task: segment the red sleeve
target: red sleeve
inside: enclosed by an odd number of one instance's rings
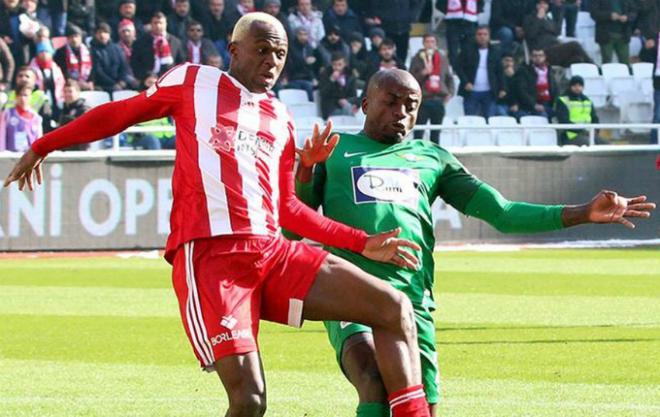
[[[352,228],[343,224],[322,216],[299,200],[294,191],[294,161],[295,157],[294,142],[291,137],[283,152],[280,163],[280,223],[282,227],[296,234],[332,247],[347,249],[358,253],[363,252],[368,235],[364,231]]]
[[[118,134],[134,124],[168,116],[174,116],[181,102],[184,75],[186,70],[186,66],[178,66],[166,74],[149,90],[129,99],[112,102],[96,107],[70,123],[45,135],[32,144],[32,150],[41,156],[45,156],[52,151],[83,143],[88,143]]]

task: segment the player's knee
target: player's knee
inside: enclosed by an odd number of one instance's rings
[[[265,394],[244,392],[238,392],[230,398],[230,403],[228,415],[232,417],[262,417],[266,411],[266,401]]]
[[[390,306],[382,311],[387,312],[383,316],[385,326],[392,330],[403,333],[410,336],[413,336],[415,331],[415,326],[413,308],[409,299],[403,292],[394,289],[390,298]]]

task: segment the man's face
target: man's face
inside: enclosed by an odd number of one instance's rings
[[[189,14],[190,10],[190,3],[187,1],[177,1],[175,4],[175,13],[181,17],[187,16]]]
[[[67,104],[69,104],[75,102],[79,97],[80,93],[78,89],[74,87],[70,86],[65,86],[64,89],[64,99]]]
[[[285,64],[288,48],[288,44],[286,34],[282,28],[259,22],[253,23],[249,32],[242,40],[230,44],[229,49],[232,57],[231,64],[232,73],[242,74],[245,85],[251,92],[262,93],[271,89],[278,79]]]
[[[16,105],[19,107],[23,108],[27,108],[29,105],[31,93],[31,90],[27,89],[24,89],[24,90],[17,94],[16,97]]]
[[[134,16],[136,12],[136,8],[135,4],[129,3],[125,3],[120,6],[119,11],[120,15],[125,18],[132,19]]]
[[[336,44],[340,39],[340,35],[334,32],[330,32],[326,35],[330,44]]]
[[[249,9],[255,8],[254,7],[254,0],[240,0],[239,3],[242,7]]]
[[[108,44],[108,43],[110,39],[110,33],[100,30],[96,32],[95,37],[98,42],[104,45]]]
[[[513,67],[514,65],[514,61],[512,57],[504,57],[502,60],[502,65],[504,68],[509,67]]]
[[[570,86],[571,91],[576,95],[580,95],[582,94],[584,90],[584,86],[580,84],[572,84],[574,85]]]
[[[536,6],[537,12],[540,12],[547,13],[547,12],[549,8],[549,4],[545,2],[538,2]]]
[[[209,9],[211,13],[215,16],[219,16],[223,13],[225,5],[224,4],[224,0],[210,0],[209,3]]]
[[[129,26],[130,27],[126,27],[119,31],[119,37],[121,41],[127,44],[129,44],[135,41],[136,33],[135,35],[135,30]]]
[[[380,45],[379,49],[379,53],[381,57],[381,58],[388,61],[392,59],[394,55],[394,47],[390,45]]]
[[[403,140],[413,128],[416,122],[419,106],[421,102],[421,93],[418,86],[411,82],[403,83],[392,80],[384,80],[379,88],[370,91],[368,96],[363,100],[362,108],[366,115],[365,126],[374,127],[368,130],[381,132],[385,143],[397,143]]]
[[[26,71],[21,71],[17,74],[16,81],[17,86],[23,86],[28,85],[26,86],[34,87],[36,80],[35,74],[32,71],[28,70],[24,70]]]
[[[275,3],[271,3],[264,7],[263,11],[268,14],[275,16],[279,14],[280,12],[281,6]]]
[[[13,9],[17,7],[19,3],[19,0],[4,0],[3,3],[7,9]]]
[[[381,43],[382,43],[383,39],[383,38],[377,35],[375,35],[371,37],[372,48],[373,47],[378,48]]]
[[[298,0],[297,7],[298,11],[303,14],[307,15],[308,14],[312,11],[311,2],[311,0]]]
[[[339,16],[342,16],[346,14],[348,9],[348,5],[346,0],[336,0],[334,3],[333,8],[334,12]]]
[[[532,52],[532,62],[534,65],[539,67],[545,65],[546,61],[546,57],[544,51],[542,50],[536,50]]]
[[[307,31],[305,30],[299,30],[296,35],[297,40],[302,44],[307,44],[309,39],[309,36]]]
[[[331,62],[333,72],[338,72],[342,73],[345,70],[346,66],[346,61],[343,59],[339,59]]]
[[[201,25],[191,25],[187,30],[187,35],[189,39],[195,42],[199,41],[203,36],[203,29]]]
[[[437,47],[437,42],[435,38],[436,37],[430,36],[423,38],[423,45],[424,49],[436,49]]]
[[[75,34],[76,35],[72,35],[68,36],[68,41],[70,46],[75,49],[79,48],[82,42],[82,38],[81,35]]]
[[[36,11],[37,7],[37,1],[35,0],[23,0],[22,5],[25,10],[29,13],[32,13]]]
[[[157,36],[159,36],[164,35],[167,29],[167,22],[165,18],[155,17],[151,19],[151,27],[152,35]]]
[[[476,41],[479,47],[483,48],[487,47],[490,41],[490,33],[488,29],[484,28],[480,28],[476,33],[475,38],[476,36]]]

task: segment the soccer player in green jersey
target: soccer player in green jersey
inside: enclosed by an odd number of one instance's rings
[[[366,117],[363,131],[358,134],[329,135],[331,124],[320,136],[315,125],[315,141],[308,140],[303,149],[299,150],[300,162],[296,175],[296,190],[300,198],[314,209],[322,206],[326,216],[372,233],[382,230],[402,228],[401,237],[417,243],[423,249],[417,255],[420,262],[418,271],[372,261],[346,250],[329,248],[330,251],[389,283],[409,297],[414,307],[424,386],[431,413],[435,415],[438,399],[438,373],[434,323],[431,313],[435,307],[432,293],[434,264],[432,254],[435,243],[431,210],[432,202],[439,197],[463,213],[484,220],[503,233],[523,233],[549,231],[585,223],[621,223],[628,227],[634,227],[627,217],[648,217],[656,205],[646,202],[646,196],[624,198],[611,191],[601,191],[588,203],[576,206],[560,205],[543,205],[509,201],[492,187],[470,174],[452,154],[431,142],[420,140],[403,141],[415,124],[421,97],[419,84],[409,73],[397,69],[380,71],[371,78],[362,107]],[[358,323],[338,322],[324,322],[341,369],[359,393],[358,417],[390,416],[386,393],[378,373],[371,329]]]

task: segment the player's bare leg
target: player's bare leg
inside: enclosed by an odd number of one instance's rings
[[[378,403],[387,404],[387,393],[381,378],[376,359],[376,352],[373,337],[371,333],[358,333],[347,338],[342,349],[342,353],[341,360],[343,369],[347,378],[356,389],[359,399],[360,404]],[[437,404],[433,404],[428,406],[432,417],[436,416]]]
[[[413,387],[421,387],[420,357],[417,342],[416,328],[411,303],[404,294],[346,261],[333,255],[329,255],[321,267],[304,303],[303,318],[310,320],[330,320],[359,322],[372,327],[375,347],[375,355],[384,384],[390,396],[402,393],[403,398],[410,396],[407,390]],[[391,403],[396,402],[399,396],[389,398]]]
[[[262,417],[266,411],[266,389],[264,373],[259,352],[251,352],[246,354],[233,355],[217,360],[214,365],[217,372],[227,393],[229,404],[225,417]]]

